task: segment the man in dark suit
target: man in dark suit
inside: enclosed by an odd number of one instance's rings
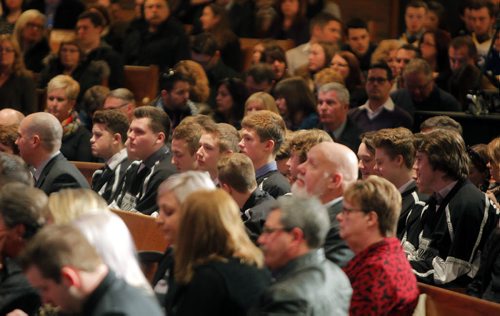
[[[60,123],[54,115],[48,113],[38,112],[30,115],[22,120],[18,130],[18,139],[15,141],[19,148],[20,155],[28,165],[34,168],[34,173],[35,187],[40,188],[48,194],[67,188],[89,188],[89,184],[85,178],[74,165],[67,161],[60,151],[63,131]]]
[[[317,110],[321,125],[319,127],[328,132],[335,142],[345,145],[354,151],[357,151],[360,141],[360,136],[361,132],[352,120],[348,116],[350,97],[349,92],[342,84],[336,83],[327,83],[320,87],[318,93],[318,97]]]
[[[126,172],[120,188],[117,189],[112,207],[117,207],[124,210],[135,211],[150,215],[159,210],[156,203],[157,191],[158,187],[163,181],[176,172],[175,166],[171,164],[172,155],[170,150],[165,143],[169,137],[171,123],[167,114],[161,109],[151,106],[143,106],[135,109],[134,113],[134,117],[130,125],[126,142],[129,159],[135,159],[141,161],[131,165]]]
[[[358,176],[358,163],[357,158],[354,152],[344,145],[338,143],[328,142],[322,142],[312,147],[307,154],[307,160],[298,166],[298,171],[297,179],[292,187],[292,194],[300,196],[312,196],[317,197],[328,210],[330,221],[330,227],[324,244],[325,254],[328,259],[342,267],[352,258],[353,254],[344,241],[340,238],[339,231],[339,224],[336,218],[337,214],[343,209],[342,196],[345,188],[356,180]]]
[[[274,206],[275,199],[268,193],[258,188],[255,176],[255,172],[251,159],[245,155],[240,153],[232,153],[221,158],[218,163],[218,175],[220,187],[231,195],[231,196],[239,206],[242,219],[249,230],[251,238],[256,240],[261,233],[266,218],[269,212]]]

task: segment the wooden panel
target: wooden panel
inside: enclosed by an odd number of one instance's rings
[[[372,41],[378,42],[383,39],[394,38],[398,37],[399,1],[395,0],[359,0],[355,1],[345,0],[336,0],[336,3],[341,7],[342,21],[346,22],[355,17],[360,18],[366,21],[369,27],[372,37]]]
[[[105,165],[102,163],[85,162],[75,161],[71,161],[84,176],[87,180],[89,184],[90,185],[91,185],[93,173],[98,169],[102,168]]]
[[[240,38],[240,43],[243,56],[243,70],[247,70],[251,65],[252,58],[253,52],[253,47],[258,43],[262,41],[262,39],[252,38]],[[294,47],[295,46],[293,40],[276,40],[277,44],[281,47],[286,51]]]
[[[156,65],[146,66],[139,66],[125,65],[124,70],[124,87],[132,91],[135,97],[136,103],[139,106],[148,104],[155,99],[158,93],[159,70]]]
[[[500,315],[500,304],[495,303],[479,299],[455,292],[432,286],[420,283],[419,284],[419,288],[421,292],[427,294],[426,305],[426,316],[451,315],[465,315],[469,316],[492,315]]]
[[[75,38],[75,31],[73,30],[58,29],[54,29],[50,31],[49,38],[49,43],[51,50],[51,52],[56,53],[58,52],[61,42],[71,40]]]
[[[138,213],[119,210],[111,210],[114,212],[123,220],[129,229],[133,238],[138,251],[155,251],[164,252],[168,245],[163,234],[157,225],[154,217],[148,216]]]

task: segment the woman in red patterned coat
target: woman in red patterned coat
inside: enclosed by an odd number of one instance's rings
[[[416,279],[401,247],[398,239],[394,237],[401,207],[401,195],[394,185],[380,177],[370,175],[367,179],[359,180],[346,189],[344,196],[343,210],[337,216],[340,226],[340,235],[356,255],[344,268],[344,271],[350,279],[353,290],[350,309],[350,315],[411,315],[417,304],[419,292]]]

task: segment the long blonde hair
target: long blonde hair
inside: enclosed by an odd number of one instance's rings
[[[187,284],[192,280],[195,266],[212,261],[224,261],[232,257],[237,257],[242,263],[263,267],[263,253],[251,241],[246,232],[240,216],[239,208],[232,198],[224,190],[198,191],[190,195],[183,204],[181,208],[180,220],[175,255],[175,277],[177,282]]]
[[[26,69],[24,62],[23,56],[21,53],[20,48],[17,42],[12,35],[8,34],[1,34],[0,37],[0,44],[4,42],[7,42],[11,44],[14,51],[15,56],[14,61],[12,67],[12,73],[17,76],[25,76],[32,77],[32,76],[31,72]]]
[[[76,219],[85,214],[103,213],[110,212],[104,199],[95,192],[89,189],[65,189],[60,191],[52,193],[49,197],[48,206],[50,216],[54,224],[67,224],[72,222]]]

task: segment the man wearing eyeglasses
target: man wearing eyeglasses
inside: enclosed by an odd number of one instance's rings
[[[127,116],[129,123],[132,120],[135,107],[136,107],[135,100],[133,93],[129,90],[125,88],[119,88],[109,92],[104,102],[103,108],[106,110],[110,110],[111,109],[120,111]]]
[[[325,208],[317,199],[283,196],[278,199],[277,207],[269,213],[263,231],[258,240],[259,245],[263,251],[265,264],[275,275],[275,283],[268,288],[261,297],[256,311],[251,311],[249,315],[347,315],[351,297],[352,289],[346,276],[339,267],[325,258],[324,252],[320,249],[328,230],[328,214]]]
[[[390,92],[393,82],[392,71],[386,63],[379,63],[369,66],[367,81],[365,87],[368,98],[367,102],[360,107],[352,109],[349,114],[350,118],[358,127],[363,132],[372,131],[387,128],[404,127],[411,129],[413,125],[413,119],[406,111],[395,105],[390,96]]]
[[[459,112],[462,108],[458,101],[450,94],[436,86],[433,79],[433,71],[429,64],[423,59],[417,58],[410,61],[403,71],[403,75],[405,87],[392,93],[391,97],[395,104],[399,105],[413,116],[416,111],[450,111]]]

